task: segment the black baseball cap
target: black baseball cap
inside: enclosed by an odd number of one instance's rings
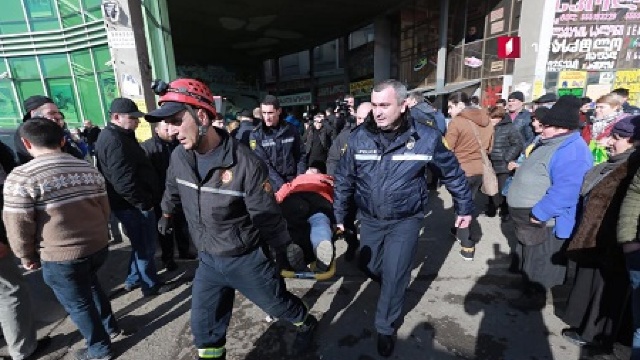
[[[135,103],[131,99],[125,98],[115,98],[111,104],[110,111],[111,114],[117,113],[118,114],[126,114],[135,117],[139,118],[144,116],[145,114],[141,112]]]
[[[164,102],[161,106],[152,111],[145,115],[145,119],[150,123],[155,123],[163,121],[163,120],[171,117],[187,108],[184,103],[178,102]]]

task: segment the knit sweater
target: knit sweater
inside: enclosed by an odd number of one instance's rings
[[[4,197],[3,219],[11,247],[18,258],[38,261],[38,248],[42,261],[66,261],[86,257],[106,247],[108,243],[108,221],[110,210],[107,197],[104,177],[87,162],[61,152],[42,155],[27,163],[14,169],[7,177],[3,191]]]

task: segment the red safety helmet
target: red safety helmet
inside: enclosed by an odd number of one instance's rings
[[[158,104],[160,106],[165,102],[178,102],[191,105],[195,107],[202,108],[210,111],[211,115],[215,117],[216,112],[213,94],[207,86],[199,80],[184,78],[180,78],[169,83],[165,93],[160,96]]]

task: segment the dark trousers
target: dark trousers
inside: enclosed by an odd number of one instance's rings
[[[475,246],[476,242],[473,238],[472,240],[470,229],[473,227],[480,227],[477,223],[477,217],[473,213],[473,217],[470,225],[466,228],[460,228],[456,229],[456,236],[460,241],[461,247],[471,248]],[[474,200],[482,184],[483,175],[475,175],[473,176],[468,176],[467,179],[472,196]]]
[[[158,238],[161,250],[161,259],[163,263],[166,263],[173,260],[175,252],[175,247],[177,246],[179,256],[183,257],[189,254],[190,245],[189,235],[185,216],[183,212],[178,212],[173,215],[173,231],[171,234],[165,235],[158,233]],[[155,208],[156,218],[159,219],[163,215],[159,206]]]
[[[501,194],[503,190],[506,182],[510,175],[509,173],[500,173],[496,175],[498,182],[498,188],[499,190],[497,194],[489,198],[489,202],[496,206],[501,208],[503,212],[504,210],[508,211],[508,206],[506,201],[506,197]]]
[[[105,262],[109,251],[105,248],[87,257],[74,260],[56,262],[42,261],[42,268],[44,281],[53,291],[56,297],[68,313],[82,335],[86,339],[89,354],[95,357],[103,357],[111,353],[110,334],[119,330],[108,298],[101,287],[97,277],[97,271]]]
[[[420,230],[423,221],[423,217],[414,217],[398,220],[390,220],[386,221],[362,217],[361,222],[360,264],[364,271],[373,279],[381,282],[381,290],[377,305],[375,324],[378,334],[392,335],[394,331],[394,325],[401,315],[406,292],[410,279],[410,272],[413,261]]]
[[[288,321],[298,325],[305,321],[308,311],[302,300],[287,291],[285,284],[273,262],[267,258],[261,249],[257,248],[249,253],[235,257],[226,257],[213,255],[205,252],[199,252],[199,263],[193,283],[192,294],[191,326],[195,341],[195,346],[199,349],[223,347],[226,341],[226,333],[231,317],[236,289],[270,316]]]

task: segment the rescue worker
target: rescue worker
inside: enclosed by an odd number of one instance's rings
[[[378,300],[375,323],[378,334],[377,349],[380,356],[389,357],[394,348],[394,326],[400,318],[420,230],[426,211],[428,196],[426,177],[427,164],[435,164],[442,172],[442,182],[452,194],[457,215],[456,226],[463,228],[469,227],[473,210],[472,197],[464,174],[453,153],[446,148],[437,129],[413,120],[407,110],[407,87],[396,80],[385,80],[374,87],[371,95],[372,111],[363,124],[355,129],[349,138],[345,154],[340,161],[336,176],[334,210],[338,228],[344,230],[344,221],[350,202],[355,200],[361,222],[360,235],[360,265],[373,280],[381,282],[381,292]]]
[[[277,192],[283,184],[289,182],[298,175],[303,174],[306,170],[306,160],[304,144],[296,127],[286,122],[281,120],[281,109],[277,97],[268,94],[261,103],[262,121],[250,134],[250,146],[257,156],[265,162],[268,168],[270,181],[274,191]]]
[[[275,252],[276,260],[281,267],[287,267],[289,262],[302,261],[302,248],[292,243],[269,181],[267,166],[249,149],[230,136],[225,130],[211,127],[216,114],[212,92],[202,82],[192,79],[178,79],[168,84],[156,81],[154,90],[160,94],[159,107],[145,117],[150,122],[166,121],[170,135],[175,135],[181,144],[173,151],[167,174],[167,181],[162,203],[163,216],[158,223],[158,230],[162,233],[170,232],[172,215],[180,204],[186,217],[192,240],[199,252],[199,264],[194,279],[192,293],[191,326],[200,359],[224,359],[227,328],[231,317],[236,289],[272,317],[292,322],[298,328],[293,351],[302,353],[310,344],[318,322],[300,299],[289,292],[274,263],[266,257],[261,247],[261,239],[266,239]]]

